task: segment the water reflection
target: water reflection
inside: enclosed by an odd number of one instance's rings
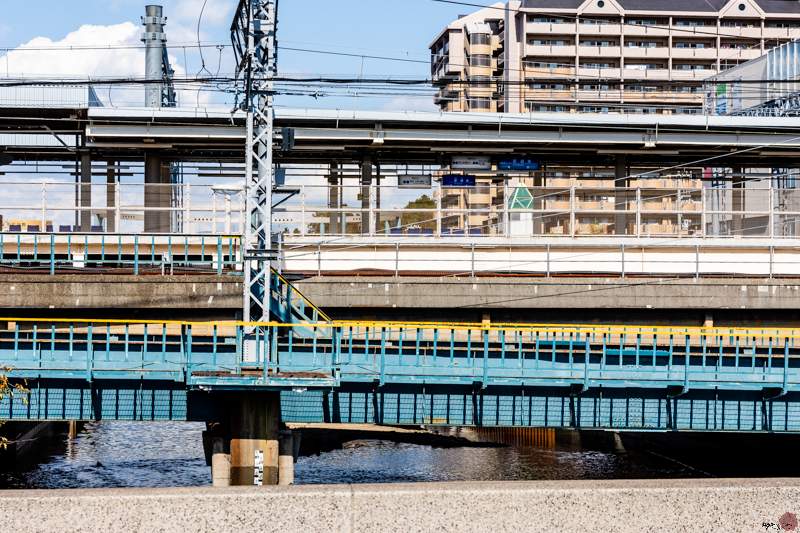
[[[299,459],[296,469],[296,481],[302,484],[352,483],[477,480],[592,479],[621,478],[685,477],[693,474],[677,464],[646,454],[618,454],[584,450],[524,448],[466,448],[436,449],[424,446],[377,441],[353,441],[340,450]],[[0,486],[8,488],[67,488],[198,486],[210,484],[210,472],[204,461],[201,439],[204,424],[103,422],[88,424],[75,440],[64,444],[53,452],[50,458],[27,472],[0,475]]]

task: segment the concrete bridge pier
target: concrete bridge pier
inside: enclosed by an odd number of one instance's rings
[[[279,465],[284,478],[282,484],[293,484],[293,446],[291,436],[282,435],[280,416],[280,392],[261,392],[235,395],[228,398],[226,403],[228,420],[210,425],[204,439],[207,450],[207,458],[210,464],[213,485],[218,487],[231,486],[276,485],[280,482]],[[284,459],[280,461],[280,450],[287,450],[291,464]],[[280,447],[280,440],[286,441],[283,448]]]

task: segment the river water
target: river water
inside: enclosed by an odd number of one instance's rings
[[[473,480],[482,481],[554,479],[661,478],[697,476],[697,472],[665,458],[646,453],[616,453],[585,450],[549,449],[530,447],[474,447],[439,449],[424,446],[377,441],[353,441],[342,449],[310,457],[301,457],[296,466],[296,483],[302,484],[405,482]],[[75,440],[57,443],[41,463],[24,471],[0,474],[0,488],[74,488],[197,486],[210,484],[210,470],[205,463],[201,440],[204,425],[192,423],[147,423],[104,422],[87,424]]]

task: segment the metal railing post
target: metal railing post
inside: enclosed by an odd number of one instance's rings
[[[551,245],[548,243],[546,246],[546,276],[548,279],[551,275]]]
[[[768,234],[770,238],[774,238],[775,216],[775,200],[774,196],[775,191],[772,186],[772,184],[770,181],[769,196],[769,212],[768,221],[769,227]]]
[[[41,203],[42,201],[41,210],[41,224],[40,231],[45,233],[47,229],[46,218],[46,189],[47,183],[42,181],[41,194]]]
[[[55,275],[55,236],[52,232],[50,235],[50,266],[49,270],[51,275]]]
[[[695,264],[696,262],[695,269],[695,278],[699,280],[700,274],[700,249],[699,245],[695,245]]]
[[[471,245],[471,277],[475,278],[475,245],[473,242]]]
[[[504,190],[503,199],[503,235],[506,237],[510,237],[510,224],[509,201],[509,193],[508,180],[504,178],[503,183],[503,192]],[[531,207],[535,207],[532,204]]]
[[[301,184],[300,188],[301,212],[301,225],[300,232],[303,237],[307,234],[306,225],[306,200],[305,185]]]
[[[769,278],[771,279],[773,278],[775,273],[774,266],[774,262],[775,248],[772,244],[769,248],[770,253],[769,268]]]
[[[184,233],[192,233],[191,216],[191,184],[186,183],[184,186],[185,189],[184,194],[184,203],[183,228]]]
[[[121,187],[121,181],[120,184],[114,187],[115,205],[115,230],[121,234],[121,197],[122,197],[120,189]]]
[[[438,189],[436,195],[436,235],[441,238],[442,235],[442,189],[441,184],[437,184]]]
[[[700,234],[701,238],[705,238],[707,233],[707,224],[706,201],[706,188],[701,184],[701,229]]]
[[[640,238],[641,234],[641,211],[642,201],[641,188],[637,186],[636,191],[636,212],[635,216],[636,222],[636,228],[635,235]]]
[[[570,189],[570,235],[575,238],[576,232],[576,199],[575,188],[573,185]]]

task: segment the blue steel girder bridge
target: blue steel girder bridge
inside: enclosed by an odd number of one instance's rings
[[[276,275],[273,285],[273,310],[285,320],[265,323],[216,322],[0,319],[7,325],[0,333],[0,349],[12,379],[26,382],[29,395],[6,397],[0,404],[0,418],[19,420],[218,420],[222,397],[232,394],[280,391],[283,422],[362,422],[386,424],[600,428],[665,431],[671,430],[800,432],[800,330],[778,329],[686,328],[675,327],[371,322],[330,321]],[[255,351],[243,351],[245,342],[255,342]]]

